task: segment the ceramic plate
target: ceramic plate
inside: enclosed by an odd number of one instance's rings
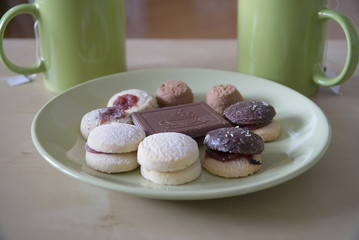
[[[300,94],[286,87],[264,79],[232,72],[206,69],[168,68],[133,71],[111,75],[92,80],[70,89],[55,97],[42,107],[33,120],[31,132],[33,141],[38,151],[52,166],[69,175],[82,181],[107,189],[148,198],[185,200],[218,198],[239,195],[261,190],[277,185],[295,177],[312,167],[322,156],[329,145],[331,133],[330,127],[326,117],[320,109],[312,101]],[[212,86],[220,84],[232,84],[236,86],[245,99],[265,100],[274,106],[277,112],[276,119],[280,121],[282,131],[280,138],[273,142],[265,144],[265,150],[262,154],[263,164],[261,171],[249,177],[236,179],[226,179],[214,176],[204,170],[198,179],[188,184],[177,186],[163,186],[152,183],[144,179],[140,174],[139,169],[127,173],[109,174],[98,172],[88,167],[85,163],[84,140],[81,136],[79,129],[81,119],[83,115],[92,110],[106,106],[107,102],[112,95],[120,91],[133,88],[143,89],[150,93],[154,94],[158,86],[166,81],[175,79],[187,82],[195,96],[195,101],[204,100],[206,93]]]

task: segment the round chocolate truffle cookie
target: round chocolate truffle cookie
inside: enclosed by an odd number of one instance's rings
[[[234,86],[230,84],[225,84],[227,85],[217,85],[211,88],[207,93],[205,102],[213,109],[219,114],[223,114],[223,111],[228,107],[233,104],[244,100],[242,96],[235,86]]]
[[[175,106],[175,105],[191,103],[193,102],[193,95],[192,91],[185,82],[177,80],[171,80],[164,83],[159,86],[156,92],[156,98],[158,103],[160,107]]]

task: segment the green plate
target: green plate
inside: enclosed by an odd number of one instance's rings
[[[217,70],[184,68],[166,68],[134,71],[111,75],[92,80],[72,88],[55,97],[42,107],[33,120],[31,132],[34,144],[38,151],[52,166],[69,175],[82,181],[104,188],[129,194],[148,198],[181,200],[218,198],[239,195],[261,190],[277,185],[295,177],[312,167],[322,157],[330,142],[331,130],[325,114],[312,101],[300,94],[288,88],[268,80],[236,73]],[[109,174],[98,172],[88,167],[85,163],[84,139],[82,139],[79,129],[82,116],[92,110],[106,106],[107,102],[112,95],[120,91],[133,88],[143,89],[150,93],[154,94],[158,86],[168,80],[181,80],[187,82],[195,96],[195,101],[204,100],[206,93],[212,86],[220,84],[232,84],[236,86],[246,100],[253,99],[266,101],[273,105],[277,112],[276,119],[280,121],[282,133],[279,139],[265,145],[265,150],[262,154],[263,166],[260,172],[246,178],[226,179],[214,176],[203,170],[201,176],[196,180],[188,184],[177,186],[164,186],[152,183],[144,179],[140,174],[139,169],[127,173]]]

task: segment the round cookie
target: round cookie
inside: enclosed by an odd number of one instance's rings
[[[209,172],[215,175],[226,178],[232,178],[245,177],[253,174],[259,171],[262,165],[262,161],[260,155],[254,155],[253,158],[256,162],[256,165],[249,162],[247,158],[243,157],[239,157],[238,159],[230,161],[219,161],[212,158],[208,158],[202,161],[202,166]]]
[[[95,128],[91,131],[87,140],[88,146],[96,151],[106,153],[125,153],[129,152],[136,151],[140,142],[145,138],[145,134],[143,130],[136,126],[130,124],[120,123],[113,123],[99,126]]]
[[[263,101],[243,101],[234,104],[225,109],[223,114],[226,119],[233,124],[246,129],[250,130],[254,132],[263,138],[266,142],[275,140],[279,137],[280,133],[280,126],[279,122],[273,119],[276,114],[274,107]]]
[[[137,155],[136,151],[128,153],[117,153],[111,154],[101,153],[97,153],[86,151],[85,159],[88,166],[98,171],[109,173],[114,173],[125,172],[130,171],[136,169],[139,165],[137,161]]]
[[[230,84],[222,85],[223,84],[214,86],[207,92],[205,102],[213,109],[218,113],[222,115],[224,110],[233,104],[244,100],[242,96],[235,86],[234,86]]]
[[[193,163],[188,167],[184,169],[171,172],[163,172],[152,170],[150,170],[144,167],[141,167],[141,175],[146,179],[158,184],[171,185],[177,185],[184,184],[188,182],[190,182],[196,179],[200,176],[202,169],[202,167],[199,159]]]
[[[254,155],[259,154],[264,151],[264,143],[262,138],[256,134],[244,129],[240,128],[229,127],[227,128],[222,128],[210,131],[206,135],[204,141],[204,145],[213,150],[228,153],[238,153],[246,155]]]
[[[273,119],[270,124],[260,128],[252,130],[252,132],[253,132],[262,137],[265,142],[273,141],[273,140],[277,139],[280,135],[281,130],[280,129],[280,122],[275,119]]]
[[[173,132],[168,132],[164,133],[159,133],[151,135],[147,137],[139,144],[137,154],[138,161],[140,165],[148,169],[153,170],[165,172],[175,171],[183,169],[189,166],[196,161],[199,157],[199,151],[198,146],[195,140],[188,136],[184,134]]]
[[[120,108],[116,107],[105,107],[107,108],[102,108],[94,110],[89,112],[84,115],[81,121],[80,127],[80,131],[84,139],[87,139],[90,132],[96,127],[104,124],[115,123],[113,122],[124,123],[131,123],[131,119],[129,114]]]
[[[176,105],[183,104],[192,103],[194,98],[193,95],[192,91],[185,82],[177,80],[171,80],[164,83],[159,86],[156,92],[156,98],[158,103],[160,107],[174,106]]]
[[[231,127],[232,128],[223,128],[210,131],[205,138],[204,143],[207,148],[202,162],[203,167],[209,172],[215,175],[227,178],[246,177],[260,170],[262,165],[262,161],[260,155],[264,149],[264,143],[261,137],[254,133],[244,129]]]
[[[124,110],[130,114],[134,112],[156,108],[158,107],[158,105],[155,97],[145,91],[138,89],[129,89],[120,92],[112,96],[108,102],[107,107],[115,106],[123,108]]]
[[[195,140],[185,134],[173,132],[169,132],[165,133],[159,133],[148,136],[139,145],[137,153],[137,158],[138,162],[141,166],[141,173],[144,178],[158,184],[173,185],[183,184],[194,180],[200,176],[202,167],[199,158],[199,151],[198,146]]]
[[[264,124],[269,122],[273,119],[276,114],[274,107],[265,102],[261,101],[244,101],[233,104],[224,110],[224,117],[233,124],[241,126],[252,125],[257,125]]]

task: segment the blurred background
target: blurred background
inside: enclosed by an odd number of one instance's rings
[[[126,0],[127,16],[127,38],[218,38],[236,38],[236,22],[237,0]],[[34,38],[33,21],[31,16],[26,14],[22,14],[12,20],[9,24],[5,34],[6,38]],[[359,0],[331,0],[329,7],[345,14],[352,20],[358,29],[359,27]],[[328,38],[333,39],[341,39],[345,38],[341,29],[334,21],[329,21]],[[1,16],[9,9],[15,5],[29,2],[26,0],[0,0],[0,14]]]

